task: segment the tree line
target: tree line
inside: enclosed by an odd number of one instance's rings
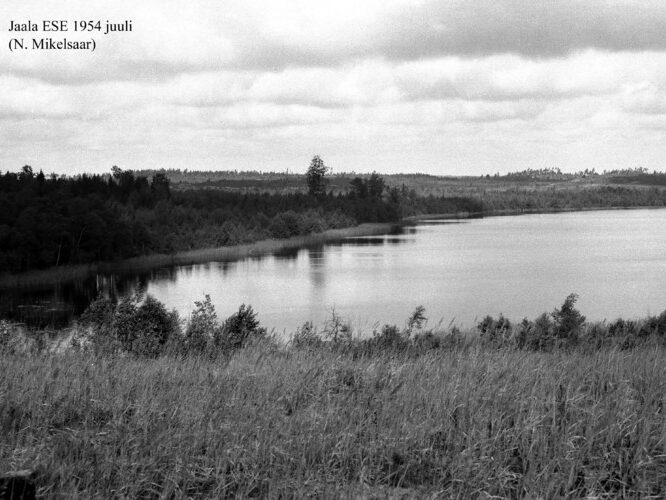
[[[488,213],[499,210],[547,210],[634,206],[666,206],[666,191],[657,187],[647,188],[616,186],[527,189],[516,187],[501,190],[479,189],[457,195],[420,194],[402,184],[390,185],[377,173],[351,178],[345,190],[329,189],[330,170],[319,156],[314,156],[306,173],[301,190],[285,192],[253,190],[249,191],[197,188],[173,190],[167,172],[153,172],[150,177],[115,167],[107,174],[85,174],[74,176],[45,175],[25,165],[19,172],[0,173],[0,273],[15,273],[58,266],[117,260],[157,253],[171,253],[193,249],[249,243],[265,239],[305,235],[367,222],[396,222],[407,216],[422,214]]]
[[[197,248],[247,243],[268,238],[284,238],[355,225],[362,222],[386,222],[399,220],[402,213],[399,199],[379,195],[371,189],[367,195],[364,182],[357,183],[358,191],[334,194],[325,190],[314,193],[300,192],[286,194],[197,189],[173,191],[166,175],[160,171],[149,178],[114,167],[110,174],[98,175],[58,176],[35,173],[29,165],[17,172],[7,172],[0,176],[0,273],[15,273],[56,266],[115,260],[154,253],[168,253]]]

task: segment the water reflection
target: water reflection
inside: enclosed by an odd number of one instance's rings
[[[411,238],[403,238],[392,236],[367,236],[365,237],[351,237],[344,240],[327,244],[330,246],[335,246],[339,247],[344,246],[372,246],[395,245],[405,244],[415,241]]]
[[[456,220],[448,219],[420,219],[420,224],[442,225],[461,224],[467,224],[471,221],[467,220],[455,219]]]
[[[666,210],[633,210],[534,215],[468,220],[426,220],[382,236],[352,237],[329,243],[283,250],[271,255],[251,256],[241,260],[163,268],[141,273],[99,275],[53,287],[0,291],[0,315],[35,324],[65,324],[82,312],[99,293],[121,298],[140,286],[186,318],[195,301],[210,293],[220,319],[234,313],[241,303],[252,304],[264,326],[290,331],[308,319],[321,326],[333,307],[344,317],[364,324],[387,323],[402,324],[416,305],[424,305],[434,319],[471,325],[477,316],[502,313],[515,320],[553,310],[571,291],[580,294],[579,308],[590,319],[639,316],[666,309],[666,288],[662,277],[666,275]]]
[[[327,272],[326,259],[327,252],[325,250],[323,245],[315,247],[311,247],[307,249],[308,266],[311,286],[313,290],[313,293],[320,293],[317,291],[324,289],[326,282],[326,276]]]
[[[278,260],[294,260],[298,258],[299,253],[301,249],[297,247],[289,247],[275,251],[272,255]],[[258,258],[260,261],[263,256]]]

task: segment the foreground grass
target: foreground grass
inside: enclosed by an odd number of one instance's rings
[[[558,351],[545,353],[493,349],[474,344],[412,356],[398,354],[358,357],[328,348],[296,350],[260,345],[243,349],[227,360],[159,358],[152,360],[70,353],[58,356],[0,355],[0,470],[37,468],[39,492],[46,497],[121,497],[146,498],[250,496],[348,496],[533,497],[663,497],[666,493],[666,421],[663,409],[666,390],[666,349],[647,345],[630,351],[602,350],[591,353]]]

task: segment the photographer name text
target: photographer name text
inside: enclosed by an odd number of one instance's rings
[[[132,20],[125,20],[118,22],[95,20],[75,20],[49,19],[36,21],[28,20],[24,21],[10,20],[8,31],[13,36],[9,41],[8,47],[10,51],[37,50],[65,51],[69,50],[78,51],[94,51],[98,45],[94,35],[112,35],[122,33],[133,32]],[[40,33],[44,36],[27,36],[35,33]],[[88,35],[82,39],[81,35]],[[77,39],[71,39],[73,35]]]

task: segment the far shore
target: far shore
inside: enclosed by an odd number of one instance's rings
[[[155,254],[136,257],[116,262],[107,262],[88,264],[63,266],[17,274],[0,276],[0,289],[48,286],[59,283],[82,279],[97,274],[129,273],[146,271],[164,267],[199,264],[209,262],[221,262],[238,260],[249,257],[265,256],[282,251],[337,241],[350,237],[374,236],[388,233],[399,224],[395,223],[367,223],[347,228],[332,229],[319,233],[282,239],[268,239],[240,245],[197,249],[169,254]]]
[[[282,239],[268,239],[240,245],[196,249],[169,254],[156,254],[134,257],[123,261],[63,266],[12,275],[0,275],[0,290],[16,288],[35,288],[82,279],[97,274],[106,274],[143,272],[165,267],[240,260],[249,257],[265,256],[282,251],[337,241],[350,237],[375,236],[389,233],[394,228],[427,219],[465,219],[486,217],[592,211],[650,209],[660,209],[665,207],[645,206],[632,206],[630,207],[597,207],[546,209],[511,209],[477,212],[462,212],[421,214],[407,217],[396,223],[366,223],[347,228],[333,229],[319,233]]]
[[[421,214],[407,217],[403,219],[403,223],[407,223],[429,219],[463,219],[506,216],[525,215],[548,214],[576,212],[601,211],[622,210],[631,210],[662,209],[666,208],[662,206],[617,206],[613,207],[593,207],[571,208],[562,208],[544,209],[540,208],[528,209],[502,209],[489,211],[444,213],[437,213]]]

